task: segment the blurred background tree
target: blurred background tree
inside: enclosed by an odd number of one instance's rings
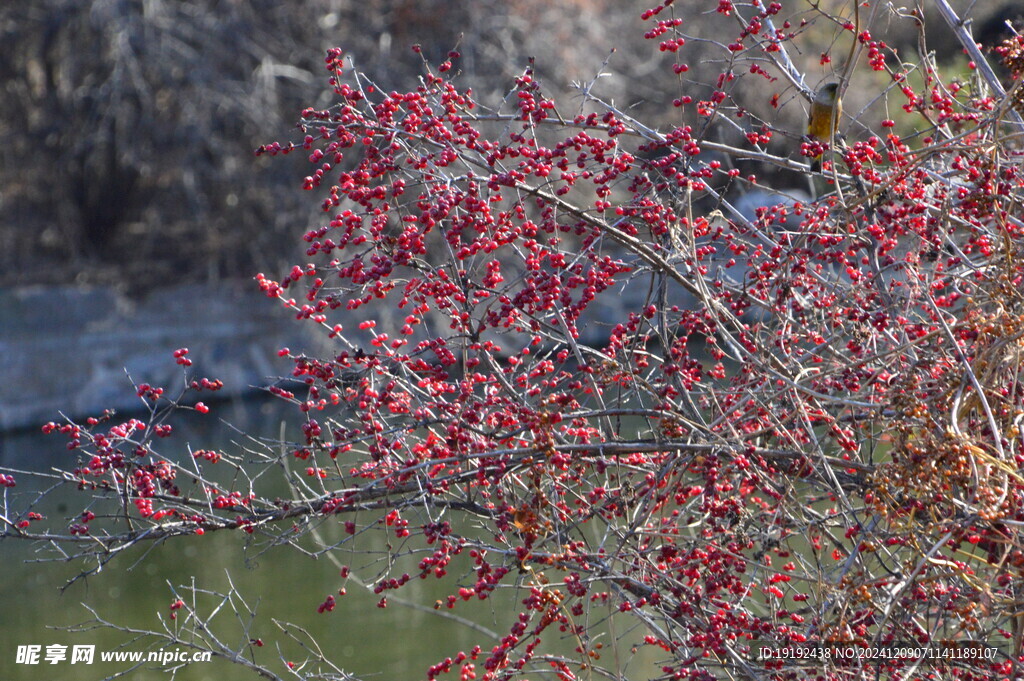
[[[252,160],[252,149],[291,124],[318,86],[318,56],[329,46],[340,45],[357,58],[356,66],[384,89],[407,89],[423,70],[409,46],[422,43],[424,57],[437,64],[456,46],[462,55],[460,81],[490,101],[534,57],[536,76],[553,87],[595,80],[600,63],[611,57],[614,66],[599,80],[603,97],[633,106],[633,112],[656,125],[678,115],[668,103],[677,95],[652,88],[660,64],[645,45],[639,5],[611,0],[515,0],[507,2],[462,0],[311,0],[302,3],[226,0],[35,0],[0,4],[0,285],[49,284],[111,284],[136,292],[171,283],[248,276],[258,270],[274,271],[289,261],[289,223],[306,224],[310,216],[293,182],[298,165]],[[883,30],[888,44],[920,49],[912,24],[884,13],[872,32]],[[757,112],[781,129],[802,130],[802,101],[795,93],[777,112]],[[997,33],[1018,9],[994,4],[972,9],[975,26]],[[952,37],[937,32],[926,49],[959,58],[961,52]],[[821,55],[806,53],[802,67],[825,78],[837,64],[818,64]],[[821,54],[829,51],[830,32],[822,32]],[[690,28],[703,25],[700,15],[686,18]],[[708,64],[708,73],[719,72],[721,64]],[[855,93],[847,93],[849,105],[857,105]],[[751,102],[767,99],[752,91]]]

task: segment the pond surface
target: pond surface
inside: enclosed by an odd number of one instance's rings
[[[102,571],[63,588],[83,567],[82,563],[38,562],[44,547],[10,541],[0,542],[0,679],[25,680],[97,681],[131,668],[131,663],[99,662],[101,651],[147,651],[152,643],[109,628],[88,626],[84,632],[65,629],[94,619],[87,606],[105,621],[140,629],[156,629],[177,624],[167,618],[176,594],[189,601],[188,586],[223,594],[236,589],[235,613],[227,606],[215,617],[213,631],[231,648],[247,638],[263,640],[256,660],[286,677],[281,659],[302,660],[305,654],[281,629],[301,638],[306,631],[337,666],[362,679],[425,679],[427,667],[478,644],[484,648],[476,672],[497,640],[507,634],[525,594],[514,587],[497,592],[486,602],[472,602],[451,612],[433,610],[433,603],[458,590],[460,570],[450,570],[455,579],[414,581],[390,597],[387,609],[377,607],[380,596],[339,574],[339,564],[370,568],[362,574],[375,575],[375,563],[387,555],[382,534],[368,535],[356,554],[343,548],[315,559],[288,547],[255,546],[244,532],[220,532],[134,551],[115,560]],[[238,447],[239,430],[271,439],[286,431],[286,439],[298,438],[297,414],[281,403],[258,400],[217,405],[210,417],[175,421],[176,435],[167,443],[185,452],[187,447],[229,451]],[[0,435],[0,466],[44,471],[72,461],[61,437],[33,432]],[[95,663],[17,664],[19,645],[62,646],[95,645]],[[658,675],[651,653],[632,656],[629,649],[612,651],[607,644],[603,663],[635,681]],[[174,678],[189,681],[259,678],[234,664],[217,660],[181,668]],[[167,667],[149,663],[126,674],[129,679],[170,679]],[[46,513],[65,518],[81,508],[81,499],[52,499]],[[333,612],[317,613],[317,607],[332,593],[338,600]],[[207,595],[196,602],[200,611],[209,612],[219,600]],[[336,541],[335,528],[323,526],[329,541]],[[562,644],[568,653],[576,642],[566,639]],[[212,417],[216,414],[231,422],[232,428]],[[440,678],[458,679],[458,669]],[[412,568],[420,557],[406,556]],[[552,629],[546,637],[565,636]],[[27,491],[19,481],[18,494]],[[642,631],[626,639],[640,639]],[[347,595],[336,596],[343,586]]]

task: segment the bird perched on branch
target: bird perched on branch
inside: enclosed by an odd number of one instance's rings
[[[807,135],[811,140],[831,145],[838,127],[842,110],[842,103],[839,93],[839,83],[832,82],[822,85],[815,94],[811,104],[810,116],[808,122]],[[816,172],[820,171],[822,153],[812,158],[811,171]]]

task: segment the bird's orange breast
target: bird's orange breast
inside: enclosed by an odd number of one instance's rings
[[[839,116],[837,111],[834,116],[834,106],[817,103],[812,103],[808,127],[808,135],[812,137],[825,142],[830,141],[838,125]]]

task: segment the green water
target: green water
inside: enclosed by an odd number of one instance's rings
[[[191,603],[188,587],[224,594],[234,589],[239,598],[222,608],[211,624],[212,632],[232,649],[248,639],[260,639],[265,645],[255,649],[255,661],[288,679],[285,660],[299,662],[308,656],[274,621],[288,622],[287,631],[302,639],[306,631],[337,666],[358,678],[424,679],[428,666],[479,643],[484,648],[476,667],[478,676],[489,651],[510,629],[525,593],[515,587],[497,591],[489,601],[461,604],[453,612],[433,610],[433,604],[472,580],[462,579],[469,562],[453,563],[447,580],[416,580],[393,594],[386,609],[376,607],[380,596],[339,575],[338,564],[350,564],[358,574],[372,578],[389,552],[381,533],[363,534],[354,554],[344,546],[315,559],[284,545],[272,548],[254,544],[253,538],[236,530],[146,547],[121,556],[99,573],[60,589],[84,567],[81,563],[35,562],[47,548],[10,541],[0,543],[0,679],[15,681],[99,681],[131,667],[130,663],[99,662],[101,651],[149,651],[154,641],[104,627],[87,626],[83,632],[65,629],[94,619],[86,604],[103,620],[125,627],[149,630],[180,624],[167,618],[175,593]],[[3,436],[0,460],[4,466],[45,470],[69,459],[60,437],[23,433]],[[297,438],[294,416],[273,402],[221,405],[216,412],[251,434],[275,438],[284,426],[289,438]],[[237,449],[238,432],[212,419],[188,419],[167,442],[172,448]],[[63,662],[29,665],[16,662],[19,645],[53,646],[95,645],[96,659],[92,664]],[[235,664],[216,660],[178,668],[173,678],[185,681],[218,681],[259,677]],[[606,651],[600,662],[633,680],[657,675],[651,652],[633,656],[627,648]],[[128,673],[126,679],[170,679],[173,665],[146,664]],[[50,512],[66,516],[82,506],[80,499],[52,500]],[[320,525],[325,539],[332,542],[345,537],[336,523]],[[399,556],[399,569],[413,573],[420,554]],[[197,600],[198,611],[209,613],[219,599],[209,594]],[[331,593],[338,599],[334,612],[317,613],[317,607]],[[569,653],[576,642],[567,638],[555,646]],[[545,637],[546,642],[563,635],[553,629]],[[458,679],[458,668],[441,678]],[[625,640],[643,637],[639,630]],[[343,586],[348,594],[336,596]]]

